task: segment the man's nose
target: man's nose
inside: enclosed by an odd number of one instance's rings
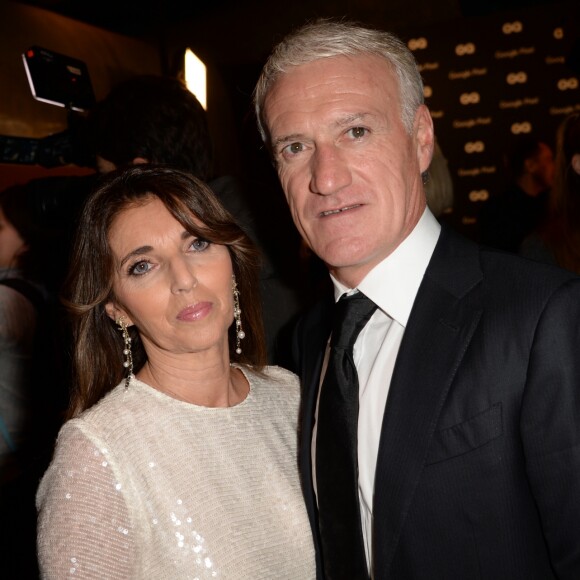
[[[339,149],[331,143],[327,145],[318,146],[311,159],[311,181],[310,186],[313,193],[317,193],[321,195],[330,195],[351,184],[351,175],[349,167]]]

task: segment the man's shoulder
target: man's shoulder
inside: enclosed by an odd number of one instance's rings
[[[534,291],[548,291],[569,281],[580,280],[577,274],[554,265],[533,260],[514,253],[475,242],[450,229],[444,227],[428,273],[446,281],[454,287],[481,282],[486,289],[496,288],[504,294],[527,294]]]
[[[580,276],[572,272],[551,264],[541,262],[508,253],[484,249],[482,253],[482,267],[484,274],[483,283],[484,295],[493,296],[506,308],[511,305],[513,309],[523,312],[524,305],[541,309],[558,295],[574,297],[580,308]]]

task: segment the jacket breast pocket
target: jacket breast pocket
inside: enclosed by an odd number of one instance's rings
[[[486,410],[456,425],[439,430],[434,433],[427,461],[427,465],[450,459],[467,453],[482,446],[496,438],[501,436],[503,432],[502,413],[502,403],[496,403]]]

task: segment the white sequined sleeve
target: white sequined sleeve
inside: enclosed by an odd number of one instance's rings
[[[42,579],[126,579],[135,576],[135,546],[128,508],[117,478],[110,464],[106,449],[92,441],[77,428],[68,423],[61,431],[53,460],[41,482],[37,493],[38,523],[38,555]]]

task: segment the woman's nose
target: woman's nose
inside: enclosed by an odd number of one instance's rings
[[[173,261],[171,265],[171,290],[173,293],[186,292],[196,287],[197,285],[197,280],[193,267],[186,258],[180,258]]]

